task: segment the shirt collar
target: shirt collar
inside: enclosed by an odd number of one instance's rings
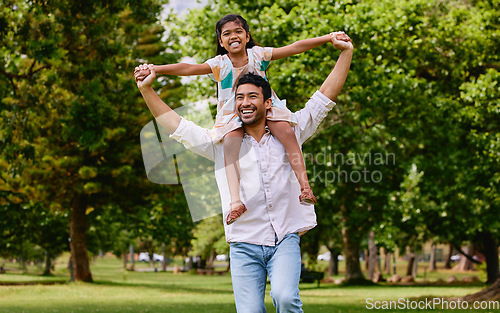
[[[266,137],[271,135],[271,133],[268,127],[266,125],[265,130],[265,134],[263,136],[263,140]],[[243,138],[247,140],[253,139],[254,140],[255,140],[252,136],[248,135],[245,131]]]

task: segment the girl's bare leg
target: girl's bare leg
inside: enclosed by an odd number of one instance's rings
[[[227,218],[226,222],[229,225],[246,212],[246,209],[240,198],[240,179],[239,158],[239,154],[244,133],[243,128],[239,128],[232,131],[225,135],[223,144],[225,163],[226,176],[228,184],[231,202],[231,211]]]
[[[288,122],[282,121],[269,121],[268,119],[267,124],[271,132],[283,145],[287,154],[289,162],[299,182],[302,192],[300,199],[303,204],[313,204],[317,202],[311,190],[309,183],[302,153],[298,144],[297,139],[293,130],[290,126]]]

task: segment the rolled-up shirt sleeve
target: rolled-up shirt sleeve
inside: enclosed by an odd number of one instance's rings
[[[215,153],[214,146],[209,130],[205,128],[199,126],[181,117],[179,125],[174,133],[169,137],[177,141],[185,146],[189,150],[197,154],[210,160],[214,161],[215,157]],[[162,125],[162,116],[155,118],[159,124]]]
[[[335,106],[335,103],[319,91],[316,91],[306,104],[304,108],[294,113],[297,120],[296,131],[298,138],[299,144],[302,144],[310,137],[315,133],[319,125],[324,119],[327,115],[330,110]]]

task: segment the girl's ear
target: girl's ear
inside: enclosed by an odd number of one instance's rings
[[[246,38],[246,42],[247,44],[250,40],[250,32],[247,32]]]

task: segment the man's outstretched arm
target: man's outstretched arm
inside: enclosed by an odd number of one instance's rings
[[[332,43],[334,47],[342,51],[332,71],[322,85],[319,90],[322,94],[329,98],[330,100],[335,101],[341,90],[346,80],[349,70],[352,58],[353,52],[353,46],[351,40],[345,33],[341,32],[337,32],[332,34]]]
[[[334,47],[342,51],[332,71],[323,83],[319,90],[312,96],[303,109],[295,113],[298,124],[295,129],[299,136],[299,142],[302,143],[315,133],[319,125],[327,115],[330,110],[335,106],[334,102],[339,94],[346,80],[351,62],[353,51],[351,40],[344,32],[336,32],[332,34],[332,43]]]
[[[136,80],[137,85],[148,107],[155,118],[164,115],[161,120],[164,121],[162,125],[166,130],[169,134],[173,134],[179,126],[181,119],[179,115],[166,104],[161,100],[152,87],[152,84],[156,76],[154,67],[151,63],[150,65],[142,65],[139,67],[149,67],[151,73],[147,77],[142,80]]]
[[[156,74],[152,65],[141,65],[141,68],[149,68],[151,72],[144,80],[136,79],[137,85],[148,107],[159,124],[170,134],[172,138],[184,145],[188,149],[197,154],[210,160],[215,160],[214,147],[210,133],[210,131],[191,122],[184,119],[161,100],[151,86],[155,78]]]

